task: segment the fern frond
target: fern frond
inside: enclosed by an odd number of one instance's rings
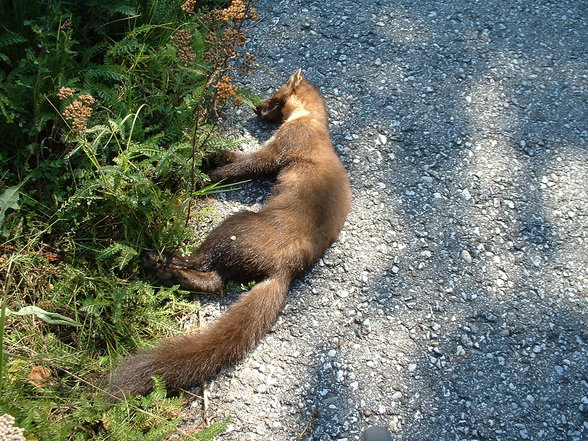
[[[19,34],[11,32],[6,32],[0,35],[0,47],[4,47],[9,46],[15,44],[23,43],[27,41],[27,39]]]
[[[106,42],[100,42],[96,44],[92,46],[91,46],[84,51],[82,61],[82,65],[85,65],[90,63],[90,61],[94,59],[97,55],[106,50],[107,46]]]
[[[123,80],[125,77],[118,66],[110,64],[106,64],[99,66],[94,66],[89,69],[81,70],[80,73],[86,80],[92,82],[97,79],[104,79],[109,80],[114,82]]]
[[[135,16],[138,14],[137,8],[127,4],[122,4],[116,5],[110,8],[112,12],[120,14],[128,17]]]

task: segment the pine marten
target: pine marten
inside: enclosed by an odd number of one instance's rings
[[[169,388],[187,388],[206,381],[225,368],[242,360],[276,321],[284,305],[289,286],[294,279],[320,257],[337,238],[350,209],[351,199],[350,183],[345,169],[333,147],[328,128],[328,115],[324,100],[317,88],[310,84],[298,69],[278,92],[257,107],[256,112],[262,120],[283,123],[259,151],[249,153],[222,151],[224,164],[212,170],[209,175],[212,181],[268,176],[277,177],[271,193],[259,212],[242,211],[230,216],[211,232],[196,251],[186,257],[176,254],[161,257],[154,253],[145,253],[143,260],[145,267],[157,273],[161,279],[176,283],[186,290],[211,293],[222,292],[227,281],[258,281],[251,290],[243,294],[217,322],[197,333],[165,340],[158,345],[125,359],[111,376],[110,391],[115,395],[148,393],[153,387],[152,375],[161,377]]]

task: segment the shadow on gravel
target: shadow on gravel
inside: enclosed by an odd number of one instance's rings
[[[579,312],[573,296],[566,289],[575,279],[556,281],[570,265],[569,245],[560,231],[569,227],[557,212],[557,199],[549,191],[545,177],[564,148],[586,152],[586,144],[577,136],[585,118],[573,108],[576,101],[563,71],[575,68],[572,64],[550,78],[539,78],[545,67],[558,67],[541,42],[541,29],[549,26],[549,15],[533,18],[545,21],[527,47],[520,46],[518,37],[509,42],[495,23],[476,24],[474,15],[465,10],[454,12],[459,37],[441,53],[434,40],[442,31],[416,26],[429,38],[416,33],[404,47],[397,31],[387,43],[398,48],[400,61],[387,60],[391,76],[405,77],[398,87],[382,90],[377,79],[382,69],[349,68],[347,74],[354,80],[349,90],[358,99],[353,118],[334,130],[351,133],[364,126],[363,134],[384,133],[389,141],[374,147],[383,157],[376,175],[385,185],[387,195],[383,202],[390,207],[389,226],[404,233],[390,238],[391,253],[382,257],[383,265],[369,274],[374,293],[366,309],[385,313],[373,321],[374,332],[386,330],[390,319],[408,328],[390,350],[404,353],[397,363],[404,371],[395,378],[403,384],[404,398],[397,403],[386,402],[380,421],[400,416],[399,439],[580,439],[587,416],[588,403],[583,403],[588,385],[586,316]],[[365,175],[373,172],[374,150],[350,167],[356,195],[371,192]],[[347,393],[315,369],[316,383]],[[320,427],[332,427],[318,418],[313,440],[328,439]],[[351,154],[363,140],[343,139],[335,136],[336,143],[350,146]],[[379,126],[369,126],[374,107],[381,109]],[[326,399],[317,392],[309,401],[324,404]],[[558,114],[555,102],[570,99]],[[410,9],[396,11],[410,21]],[[371,33],[386,38],[376,26]],[[429,44],[418,45],[420,36]],[[439,433],[440,425],[451,433]]]
[[[347,387],[341,387],[342,370],[337,369],[336,364],[345,361],[337,357],[330,358],[326,357],[320,359],[310,368],[312,375],[310,393],[304,397],[305,406],[301,411],[300,417],[301,424],[298,433],[299,439],[308,440],[338,439],[350,430],[357,430],[357,427],[350,427],[350,419],[353,420],[353,408],[348,405],[354,398]]]
[[[501,307],[467,318],[456,331],[441,335],[434,350],[416,362],[417,366],[409,381],[412,396],[407,399],[406,407],[411,419],[402,431],[402,440],[443,439],[581,439],[586,419],[586,403],[582,402],[587,380],[588,357],[581,347],[586,345],[586,334],[582,336],[583,320],[571,311],[554,307],[549,314],[536,314],[531,307],[524,311],[513,311],[505,318]],[[439,427],[452,429],[440,435]]]

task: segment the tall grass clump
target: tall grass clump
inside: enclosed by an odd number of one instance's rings
[[[236,142],[220,134],[215,124],[225,108],[241,104],[243,99],[231,78],[233,69],[249,69],[254,59],[242,53],[244,22],[257,19],[251,0],[216,1],[212,0],[33,0],[29,1],[4,0],[0,1],[0,245],[0,415],[9,414],[28,440],[107,440],[211,439],[224,423],[198,433],[190,429],[176,431],[183,398],[166,398],[163,383],[151,395],[115,405],[105,402],[102,388],[105,375],[117,358],[162,335],[179,332],[178,316],[198,310],[177,287],[154,287],[139,269],[138,256],[143,249],[179,248],[188,252],[194,245],[192,225],[199,215],[192,202],[196,196],[220,190],[208,184],[202,167],[220,148],[231,148]]]

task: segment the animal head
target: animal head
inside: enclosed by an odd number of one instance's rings
[[[274,95],[257,107],[256,112],[262,120],[273,122],[281,122],[298,117],[317,112],[326,113],[322,97],[316,88],[306,80],[300,68],[289,78],[286,84],[279,89]]]

